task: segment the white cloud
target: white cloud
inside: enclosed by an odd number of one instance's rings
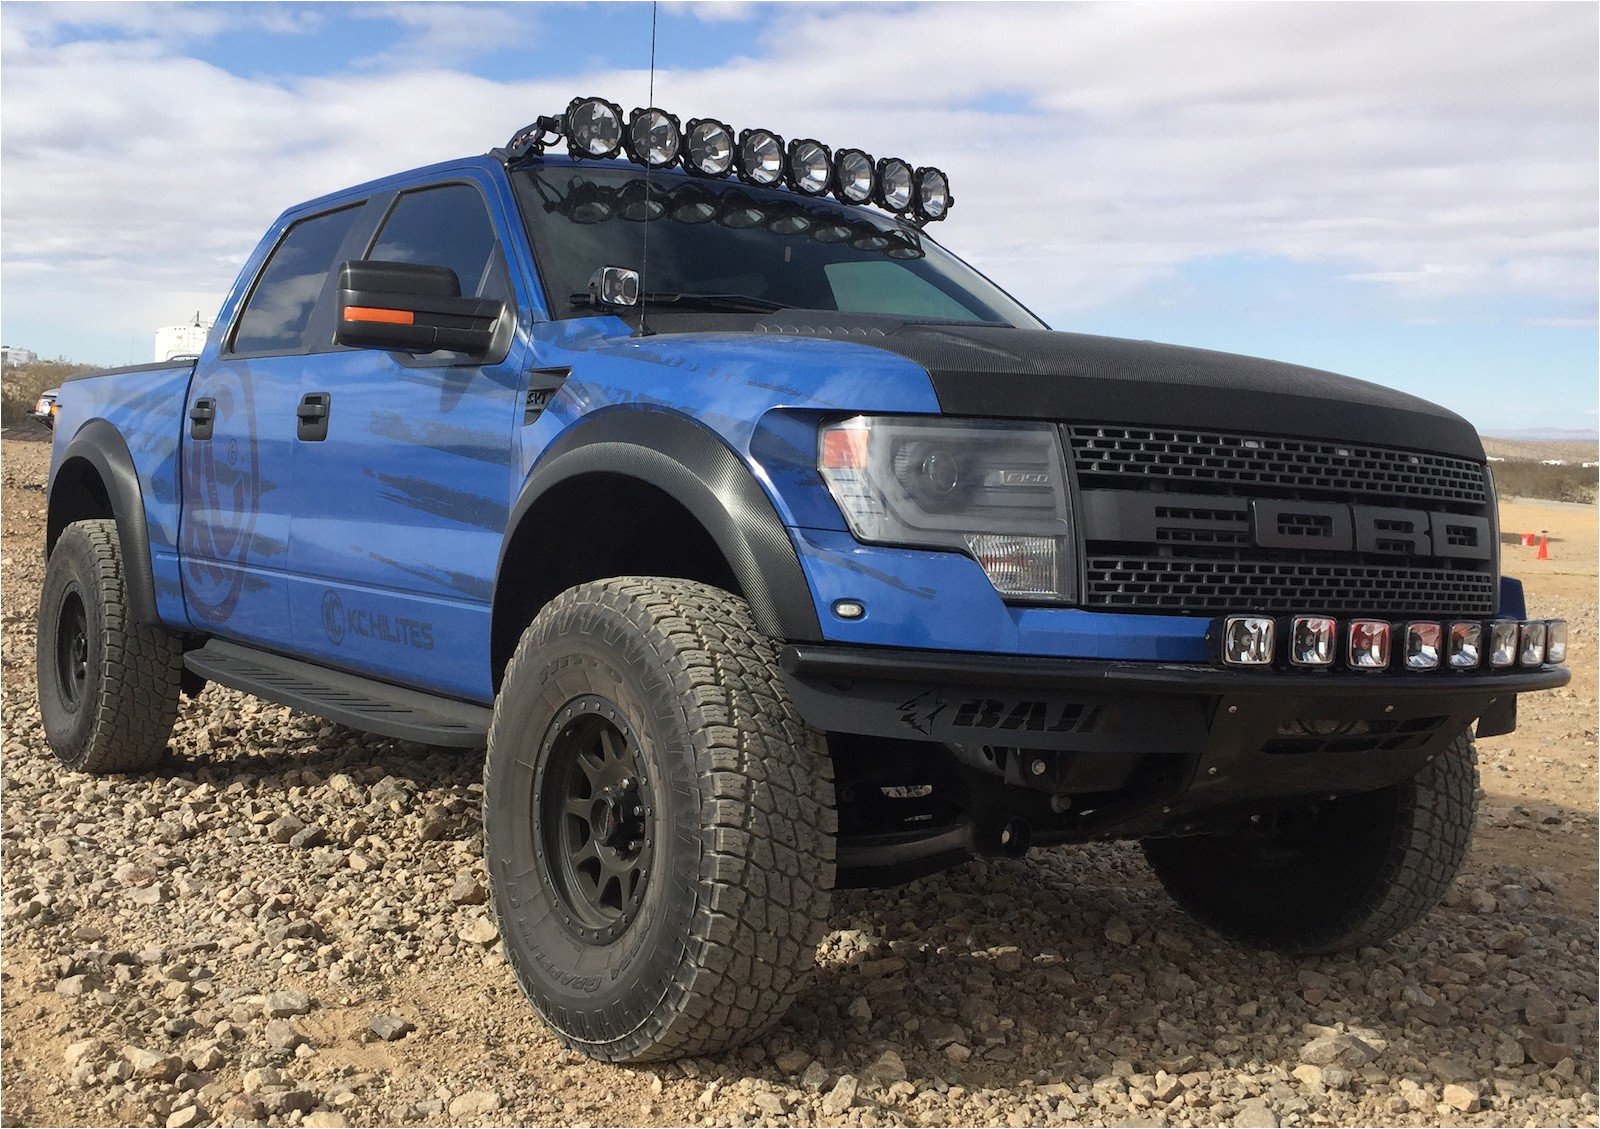
[[[1235,253],[1315,263],[1403,295],[1516,294],[1592,306],[1596,272],[1596,10],[1590,5],[958,5],[761,8],[768,22],[739,59],[699,72],[659,62],[655,100],[685,117],[703,113],[940,165],[951,173],[957,207],[935,234],[1042,311],[1069,312],[1103,305],[1197,261]],[[406,4],[371,12],[410,25],[399,47],[346,72],[313,79],[241,78],[184,54],[184,43],[217,34],[226,19],[279,20],[300,29],[316,10],[227,5],[184,7],[178,31],[169,6],[8,6],[4,10],[1,196],[7,326],[67,305],[163,324],[217,301],[270,219],[292,202],[403,168],[489,148],[576,93],[604,92],[629,105],[644,104],[646,71],[582,71],[518,83],[491,82],[453,68],[489,35],[512,47],[538,34],[539,9]],[[116,25],[120,39],[66,42],[65,26]],[[750,14],[691,9],[700,20]]]

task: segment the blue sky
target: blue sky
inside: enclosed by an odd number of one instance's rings
[[[685,116],[703,113],[948,168],[958,203],[937,236],[1061,329],[1156,339],[1291,360],[1375,380],[1448,404],[1489,432],[1534,428],[1594,429],[1597,422],[1597,8],[1589,3],[1455,5],[662,4],[658,12],[656,102]],[[0,3],[0,329],[7,344],[103,364],[147,361],[155,327],[214,311],[267,222],[290,203],[378,175],[488,147],[577,94],[604,94],[631,107],[648,97],[649,4],[57,4]]]

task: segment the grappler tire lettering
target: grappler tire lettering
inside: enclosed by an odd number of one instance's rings
[[[1143,843],[1144,853],[1169,894],[1197,920],[1234,941],[1254,947],[1292,954],[1330,953],[1380,945],[1427,914],[1441,899],[1466,860],[1475,818],[1478,777],[1473,739],[1464,733],[1411,779],[1381,790],[1347,796],[1297,812],[1284,812],[1239,833],[1155,839]]]
[[[63,533],[50,556],[40,602],[37,647],[38,694],[45,733],[57,757],[70,769],[98,774],[139,771],[158,763],[165,754],[177,713],[182,672],[182,646],[178,637],[160,627],[137,624],[131,617],[115,520],[101,519],[73,523]]]
[[[570,589],[544,608],[521,638],[496,703],[485,765],[485,846],[497,918],[511,965],[536,1010],[567,1044],[601,1060],[644,1061],[707,1054],[742,1044],[779,1018],[808,982],[826,924],[834,878],[836,818],[831,766],[823,735],[803,723],[784,690],[773,642],[757,630],[745,601],[705,584],[659,578],[615,578]],[[586,710],[616,716],[602,725],[611,749],[590,754],[595,805],[585,806],[586,785],[569,769],[572,718]],[[639,899],[603,897],[608,874],[618,874]],[[602,870],[585,835],[616,845]],[[640,822],[613,836],[617,814]],[[611,797],[620,790],[635,798],[613,812]],[[565,821],[553,829],[540,813]],[[596,879],[573,878],[585,866]],[[554,798],[539,789],[566,787]]]

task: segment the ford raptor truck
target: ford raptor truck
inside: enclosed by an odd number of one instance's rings
[[[1327,372],[1195,349],[1054,331],[927,234],[953,203],[944,173],[852,149],[587,97],[487,153],[356,186],[288,209],[246,262],[198,359],[71,377],[58,393],[37,656],[42,724],[63,765],[90,773],[146,771],[164,757],[181,697],[211,681],[389,738],[486,751],[483,824],[494,908],[510,964],[537,1012],[567,1044],[600,1059],[634,1061],[715,1052],[771,1025],[808,982],[835,886],[900,883],[971,858],[1095,840],[1136,840],[1175,901],[1225,938],[1299,955],[1381,944],[1434,907],[1465,859],[1476,807],[1474,738],[1512,731],[1518,694],[1565,685],[1566,624],[1528,617],[1519,583],[1500,576],[1495,491],[1478,435],[1461,417],[1416,398]]]

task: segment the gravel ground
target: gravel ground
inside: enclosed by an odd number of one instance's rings
[[[4,1124],[565,1124],[1596,1125],[1595,717],[1593,579],[1535,597],[1537,608],[1573,619],[1580,674],[1570,690],[1525,703],[1519,734],[1484,744],[1485,812],[1472,862],[1439,911],[1385,948],[1298,962],[1236,949],[1191,924],[1164,896],[1133,846],[1037,851],[1026,860],[985,862],[886,893],[841,892],[815,986],[762,1042],[725,1056],[640,1070],[596,1064],[564,1051],[533,1018],[498,951],[480,860],[480,757],[377,739],[211,686],[183,709],[167,766],[144,776],[95,778],[58,771],[39,728],[32,671],[47,445],[4,440],[3,657],[0,854]]]

